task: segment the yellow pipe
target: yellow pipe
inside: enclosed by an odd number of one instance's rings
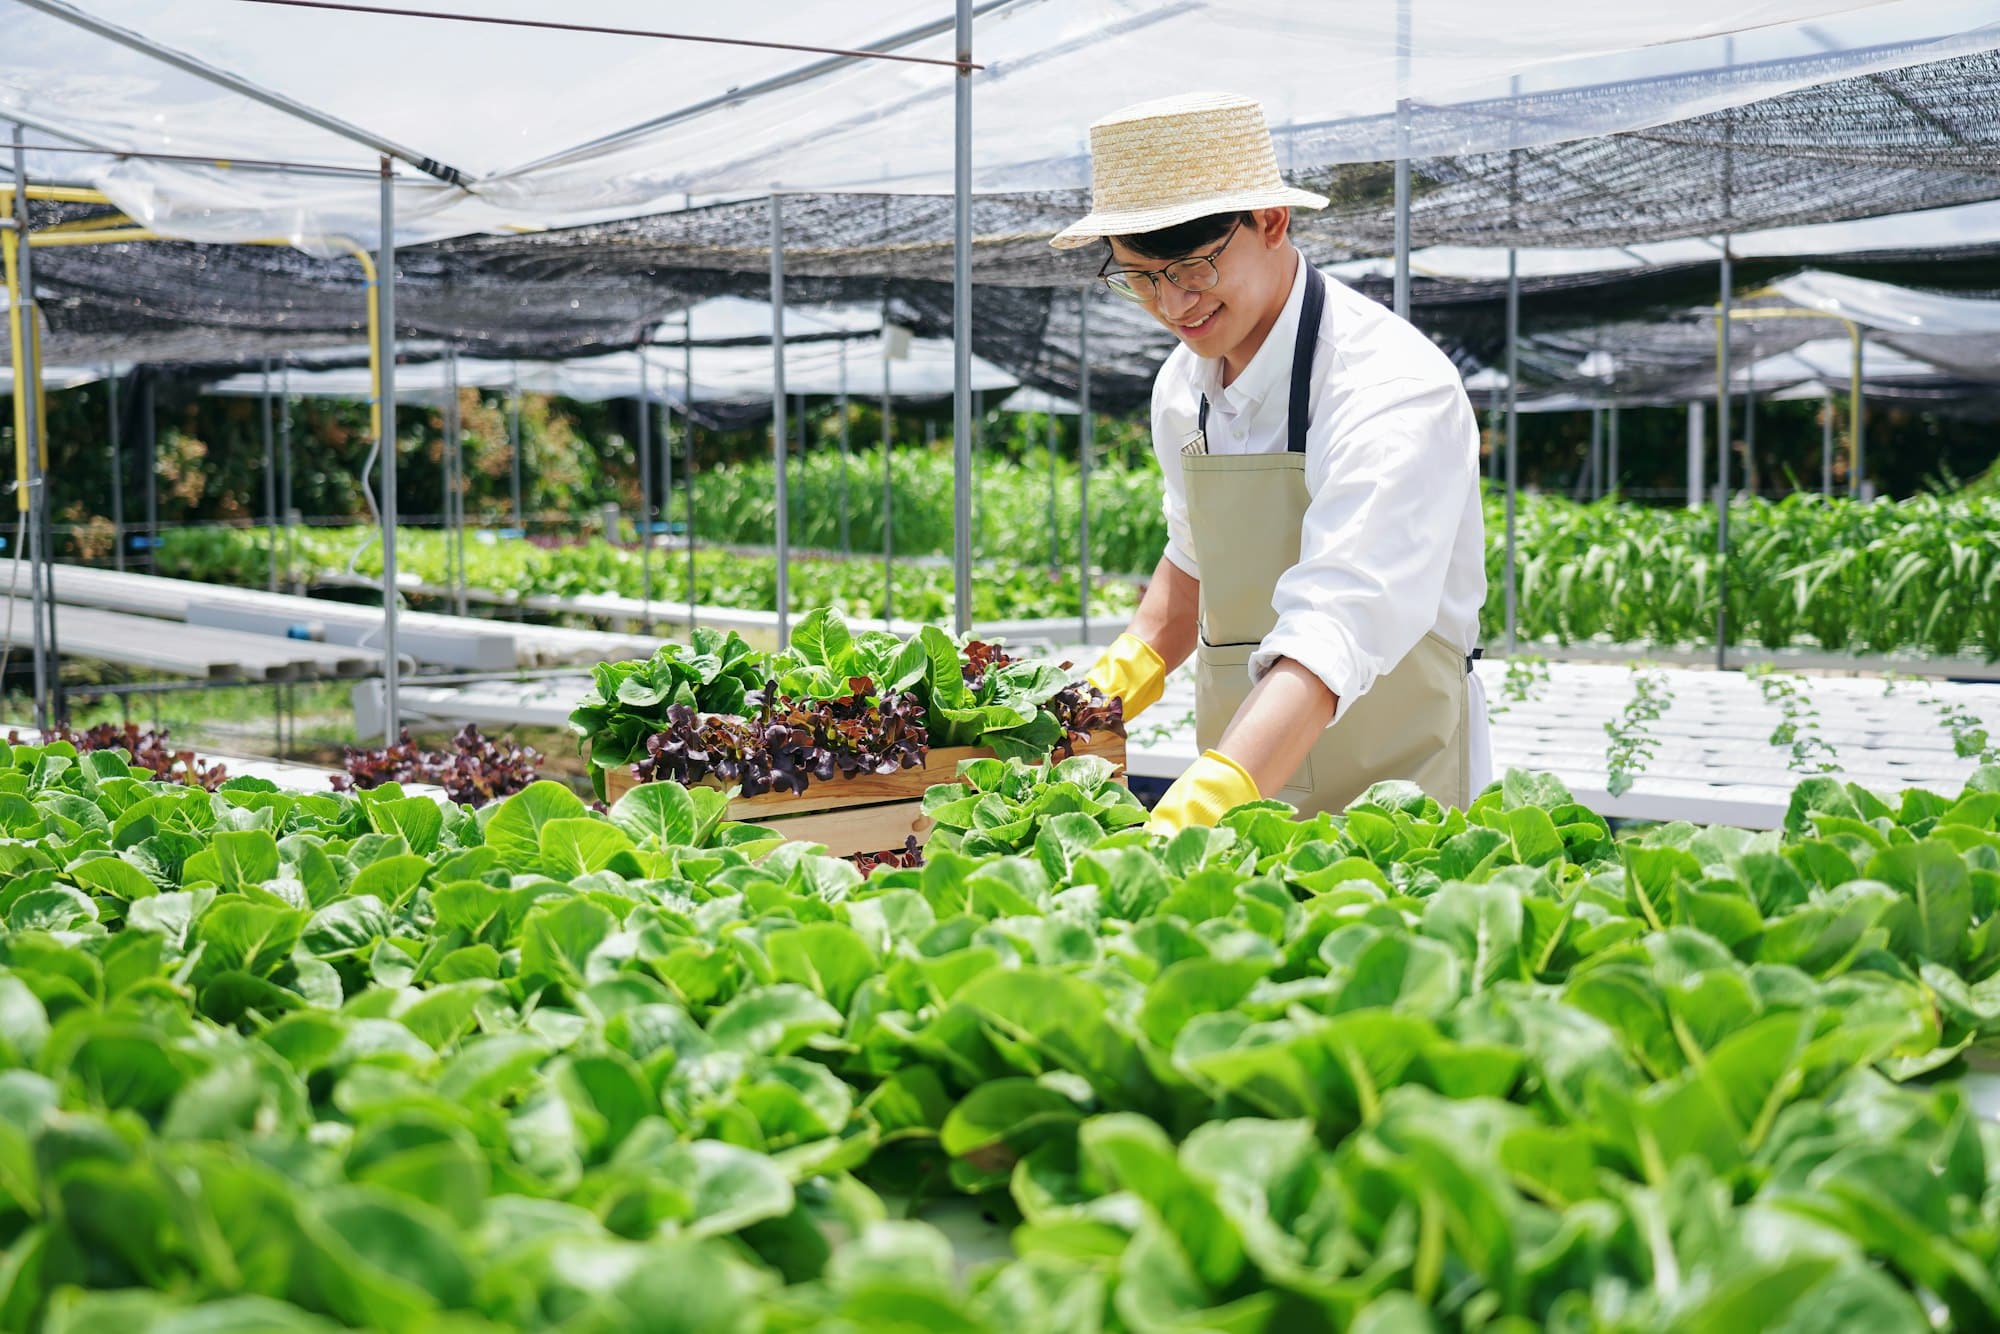
[[[384,442],[383,448],[393,448],[393,440],[384,440],[382,419],[383,385],[382,340],[379,324],[379,304],[377,300],[378,272],[372,254],[347,237],[329,237],[322,240],[346,250],[361,266],[365,279],[369,359],[371,374],[371,428],[377,441]]]
[[[31,200],[46,202],[106,205],[113,206],[113,201],[100,191],[83,187],[39,186],[32,184],[26,187],[26,197]],[[16,187],[12,185],[0,185],[0,203],[10,210]]]
[[[18,235],[12,228],[0,232],[0,266],[5,268],[10,364],[14,371],[12,401],[17,476],[21,483],[16,490],[16,508],[24,514],[28,507],[26,480],[28,469],[26,446],[28,417],[28,394],[32,391],[27,377],[22,376],[24,343],[20,304],[15,297],[19,290],[18,269]]]
[[[1863,336],[1858,322],[1849,317],[1805,307],[1755,307],[1739,312],[1732,306],[1731,319],[1790,318],[1827,320],[1843,324],[1848,331],[1851,346],[1850,403],[1850,466],[1853,462],[1852,431],[1860,419],[1862,386]],[[1766,286],[1744,294],[1742,299],[1747,300],[1765,296],[1782,296],[1778,288]],[[1717,365],[1719,374],[1722,359],[1722,326],[1719,319],[1716,326]],[[1719,313],[1720,306],[1709,308]]]
[[[141,226],[122,212],[110,215],[100,214],[59,223],[36,229],[38,234],[99,230],[112,227],[134,227]]]
[[[351,239],[339,236],[322,238],[322,242],[344,250],[359,263],[365,276],[366,318],[371,376],[371,428],[377,441],[383,440],[382,402],[383,362],[377,298],[378,274],[372,254]],[[181,239],[161,236],[140,226],[68,231],[49,229],[31,233],[28,243],[31,247],[78,246]],[[19,314],[10,295],[16,290],[17,234],[9,230],[0,233],[0,244],[4,244],[9,310],[9,329],[13,366],[22,365]],[[16,415],[17,473],[23,484],[17,489],[17,508],[26,509],[25,399],[19,384],[13,398]],[[111,204],[100,192],[62,187],[28,186],[28,198],[59,202]],[[294,244],[284,238],[260,238],[236,244],[279,246]],[[38,421],[45,412],[38,383],[32,387],[38,407]],[[0,187],[0,201],[11,201],[15,186]],[[45,433],[40,451],[45,469],[47,465]]]
[[[67,247],[167,240],[151,230],[140,226],[95,230],[57,231],[38,230],[31,234],[29,244],[34,248]]]
[[[36,414],[36,428],[37,451],[45,486],[49,471],[48,433],[46,410],[46,393],[40,381],[46,364],[42,352],[41,324],[39,320],[34,318],[37,308],[30,306],[30,332],[33,345],[37,383],[33,400]]]

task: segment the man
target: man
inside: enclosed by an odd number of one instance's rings
[[[1100,277],[1117,294],[1139,302],[1181,341],[1156,377],[1152,411],[1154,450],[1164,472],[1168,545],[1132,623],[1088,675],[1102,691],[1123,697],[1128,722],[1159,697],[1165,673],[1196,655],[1198,758],[1155,807],[1154,829],[1214,824],[1231,807],[1269,795],[1309,812],[1341,809],[1376,780],[1410,779],[1444,804],[1464,806],[1488,780],[1485,702],[1471,669],[1485,582],[1476,418],[1452,363],[1410,324],[1312,269],[1289,239],[1291,207],[1323,208],[1328,200],[1284,184],[1259,104],[1248,98],[1199,93],[1130,107],[1092,126],[1093,212],[1054,238],[1055,247],[1107,246]]]

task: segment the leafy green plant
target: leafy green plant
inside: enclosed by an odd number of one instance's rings
[[[492,600],[508,604],[527,596],[573,597],[596,594],[641,598],[645,585],[640,549],[594,539],[561,546],[480,535],[466,545],[465,585]],[[974,617],[981,621],[1077,616],[1080,604],[1079,579],[1073,566],[1054,571],[1031,561],[982,559],[974,589]],[[161,574],[262,589],[268,574],[267,536],[261,528],[169,530],[157,555]],[[882,616],[886,577],[880,560],[795,556],[788,566],[789,592],[795,606],[835,608],[849,617]],[[772,555],[702,547],[693,570],[696,600],[710,606],[769,610],[777,604],[777,566]],[[381,552],[369,528],[311,528],[296,532],[296,564],[285,574],[289,583],[381,575]],[[946,623],[954,617],[952,571],[947,563],[898,561],[890,601],[896,618]],[[407,527],[399,530],[399,570],[436,587],[449,584],[451,568],[443,533]],[[684,550],[669,548],[652,554],[652,598],[663,606],[688,600],[689,570]],[[1092,614],[1116,616],[1136,608],[1138,591],[1134,582],[1098,577],[1091,586]]]
[[[650,658],[597,664],[592,669],[593,686],[570,712],[570,727],[589,756],[599,797],[604,795],[603,772],[645,759],[647,738],[667,728],[669,710],[678,705],[712,714],[740,715],[747,711],[749,696],[766,686],[766,657],[735,633],[697,627],[686,645],[664,642]]]
[[[1790,748],[1789,768],[1801,772],[1835,772],[1839,768],[1835,750],[1819,732],[1818,714],[1804,694],[1795,675],[1777,673],[1767,663],[1745,668],[1745,674],[1755,680],[1764,699],[1781,710],[1782,720],[1770,736],[1770,744]]]
[[[648,783],[597,816],[561,786],[542,782],[476,812],[377,790],[299,795],[240,778],[211,793],[149,780],[116,754],[49,745],[0,754],[0,1327],[417,1331],[691,1329],[1537,1329],[1986,1328],[1999,1304],[1993,1139],[1950,1076],[1964,1052],[2000,1037],[2000,769],[1981,769],[1958,795],[1905,792],[1894,803],[1823,776],[1799,784],[1782,830],[1760,833],[1668,823],[1620,838],[1551,777],[1514,772],[1456,811],[1404,783],[1378,784],[1344,812],[1302,819],[1276,801],[1238,807],[1217,827],[1152,838],[1098,764],[979,763],[933,803],[944,829],[925,864],[872,873],[724,820],[721,792]],[[976,1269],[926,1220],[939,1196],[974,1197],[1005,1229]]]
[[[1015,660],[991,644],[969,639],[963,646],[932,625],[907,640],[879,630],[853,635],[839,611],[819,607],[801,618],[785,651],[766,655],[735,636],[698,628],[688,647],[665,643],[650,660],[598,664],[592,688],[571,712],[570,727],[588,753],[599,798],[609,770],[631,766],[643,782],[664,776],[690,781],[713,776],[755,795],[776,786],[801,792],[811,778],[868,772],[919,762],[930,747],[986,746],[1005,758],[1040,759],[1069,747],[1073,722],[1117,727],[1118,719],[1092,688],[1073,686],[1063,665],[1045,660]],[[866,754],[866,764],[844,764],[843,758]]]
[[[1656,752],[1657,743],[1647,726],[1658,719],[1670,704],[1670,690],[1666,674],[1662,671],[1643,669],[1635,663],[1632,678],[1634,695],[1617,716],[1604,724],[1604,729],[1611,740],[1606,752],[1607,790],[1616,797],[1629,790],[1635,777]]]
[[[991,759],[962,760],[958,768],[959,785],[939,785],[926,792],[923,813],[935,822],[931,846],[978,854],[1021,854],[1061,862],[1066,844],[1096,845],[1104,835],[1145,823],[1146,810],[1114,774],[1114,766],[1102,757],[1085,755],[1033,767]],[[1041,846],[1045,829],[1051,842],[1045,857]]]

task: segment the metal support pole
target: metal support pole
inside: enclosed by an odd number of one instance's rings
[[[1504,390],[1497,384],[1493,387],[1489,409],[1489,443],[1486,472],[1489,483],[1501,481],[1504,454]]]
[[[521,395],[518,362],[511,365],[511,380],[509,400],[510,484],[511,517],[513,524],[525,537],[527,530],[526,518],[523,507],[523,482],[521,415]]]
[[[672,407],[661,413],[659,409],[672,401],[672,396],[663,390],[657,405],[649,395],[646,399],[646,417],[660,440],[660,501],[654,520],[654,529],[667,535],[661,549],[660,578],[666,583],[666,556],[674,543],[674,426]],[[652,532],[648,532],[645,539],[648,559],[652,558]],[[646,356],[646,350],[640,347],[640,356]]]
[[[1052,408],[1047,415],[1047,450],[1049,470],[1048,513],[1049,547],[1049,565],[1052,575],[1059,569],[1060,563],[1058,531],[1059,438],[1058,415]]]
[[[891,462],[892,450],[892,370],[888,349],[885,323],[881,418],[882,445],[884,591],[883,616],[885,622],[893,620],[893,482]]]
[[[985,412],[982,391],[973,390],[971,394],[971,448],[972,465],[970,470],[971,508],[972,519],[970,540],[975,558],[984,555],[983,524],[984,511],[981,490],[981,465]]]
[[[286,583],[295,579],[296,561],[296,540],[291,422],[292,401],[289,392],[289,361],[281,365],[279,407],[280,508],[284,539],[284,572]]]
[[[1706,503],[1706,454],[1705,431],[1706,404],[1698,399],[1689,404],[1687,426],[1687,467],[1686,471],[1687,505],[1690,509],[1702,509]]]
[[[1731,446],[1730,323],[1732,288],[1732,266],[1728,237],[1724,236],[1720,266],[1720,297],[1717,354],[1718,431],[1716,508],[1717,512],[1716,625],[1716,666],[1718,670],[1726,669],[1728,512],[1730,495]]]
[[[142,437],[141,442],[145,459],[146,567],[149,572],[157,572],[159,533],[158,491],[158,443],[155,377],[150,371],[140,378]]]
[[[468,604],[465,568],[465,512],[466,490],[464,483],[463,455],[457,350],[449,347],[446,353],[446,397],[444,454],[447,461],[446,516],[452,605],[456,614],[462,616],[468,614]]]
[[[697,586],[694,472],[695,450],[694,420],[692,410],[695,394],[692,378],[692,311],[687,314],[683,343],[684,427],[684,478],[687,533],[686,546],[688,585],[689,631],[693,632],[697,623]]]
[[[1411,100],[1409,96],[1410,68],[1412,56],[1412,20],[1410,0],[1397,0],[1396,70],[1398,97],[1396,108],[1396,157],[1394,167],[1394,252],[1393,309],[1397,316],[1408,320],[1410,314],[1410,169],[1409,165]]]
[[[1820,494],[1824,499],[1832,496],[1833,433],[1834,398],[1830,386],[1826,392],[1822,413],[1822,441]]]
[[[959,65],[954,78],[955,137],[953,284],[954,424],[954,616],[957,633],[967,635],[972,627],[972,437],[971,366],[972,322],[971,249],[972,131],[971,70],[973,27],[972,0],[956,0],[956,52]]]
[[[653,594],[651,560],[650,522],[653,503],[651,405],[648,364],[643,343],[638,349],[638,414],[636,451],[638,458],[641,499],[635,519],[635,529],[639,544],[642,599],[641,628],[647,633],[652,631],[651,603]]]
[[[1079,372],[1079,614],[1080,642],[1086,645],[1091,641],[1089,620],[1091,577],[1090,554],[1090,504],[1089,489],[1094,423],[1091,407],[1091,382],[1088,331],[1088,306],[1090,290],[1087,285],[1079,294],[1078,364]]]
[[[1593,406],[1590,411],[1591,430],[1587,465],[1585,494],[1587,498],[1594,501],[1602,494],[1603,424],[1603,412],[1601,407]]]
[[[1866,484],[1865,385],[1863,366],[1863,351],[1865,336],[1857,332],[1854,347],[1851,373],[1854,405],[1852,427],[1853,453],[1851,475],[1852,494],[1866,499]]]
[[[1607,408],[1607,444],[1608,458],[1605,481],[1605,494],[1615,499],[1620,491],[1620,458],[1619,407],[1614,403]]]
[[[383,666],[385,743],[394,745],[400,733],[397,556],[397,501],[395,361],[396,334],[394,296],[395,269],[394,214],[394,179],[391,159],[385,156],[380,159],[380,234],[378,244],[376,298],[379,310],[378,395],[380,406],[379,438],[383,569]]]
[[[123,456],[119,415],[119,381],[116,365],[106,367],[106,382],[108,399],[109,453],[112,512],[114,535],[114,568],[122,572],[125,568],[125,548],[126,542],[123,486],[125,463]]]
[[[270,358],[261,361],[262,380],[260,403],[260,420],[263,450],[263,484],[266,539],[269,545],[268,588],[272,593],[278,591],[277,492],[275,470],[275,450]]]
[[[775,469],[775,528],[777,640],[781,648],[789,644],[789,529],[788,524],[786,398],[784,379],[784,338],[783,321],[784,299],[782,216],[780,198],[774,192],[769,199],[773,377],[772,386],[773,421],[772,444]]]
[[[851,554],[850,500],[849,492],[850,482],[849,399],[847,342],[842,338],[838,351],[839,381],[838,404],[838,444],[840,463],[838,527],[840,545],[843,555]]]
[[[1511,659],[1516,651],[1518,636],[1518,561],[1517,544],[1518,440],[1518,367],[1519,289],[1516,251],[1508,251],[1508,279],[1505,322],[1506,423],[1505,428],[1505,484],[1504,628],[1507,656]]]
[[[10,325],[18,456],[26,462],[25,491],[16,502],[24,517],[31,589],[33,704],[34,723],[45,731],[52,726],[51,676],[60,673],[59,660],[52,674],[45,608],[44,563],[47,557],[40,409],[42,389],[32,265],[32,248],[27,192],[24,128],[16,122],[12,134],[12,177],[17,188],[13,191],[15,264]]]
[[[1746,368],[1746,393],[1744,401],[1744,432],[1745,454],[1744,484],[1748,495],[1752,497],[1756,495],[1759,478],[1756,431],[1757,425],[1757,405],[1754,351],[1753,346],[1752,361]]]

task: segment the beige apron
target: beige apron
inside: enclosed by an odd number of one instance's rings
[[[1181,463],[1195,559],[1200,571],[1196,733],[1201,750],[1214,747],[1250,691],[1248,660],[1277,622],[1273,599],[1276,583],[1300,558],[1303,523],[1311,498],[1306,481],[1304,444],[1311,362],[1325,291],[1317,273],[1310,272],[1293,365],[1286,454],[1214,455],[1205,452],[1205,433],[1183,451]],[[1299,808],[1302,814],[1342,810],[1372,783],[1387,779],[1410,779],[1443,805],[1463,807],[1470,802],[1470,662],[1462,650],[1431,631],[1358,701],[1340,700],[1334,725],[1324,731],[1289,784],[1272,795]]]

